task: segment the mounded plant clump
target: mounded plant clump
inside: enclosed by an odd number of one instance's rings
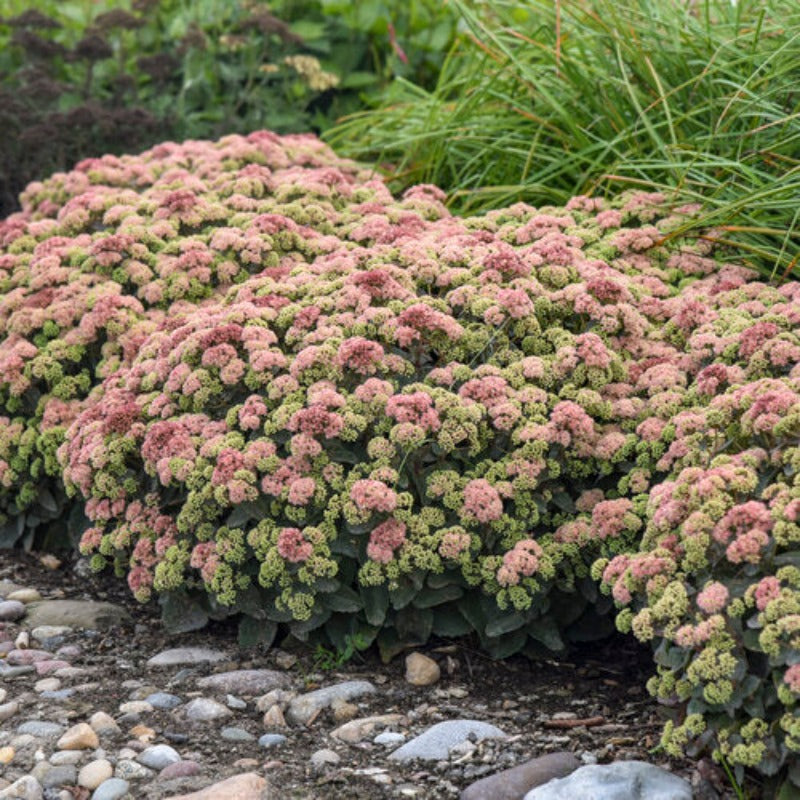
[[[491,654],[558,652],[569,642],[608,633],[617,604],[619,627],[655,644],[659,675],[649,688],[677,710],[663,740],[672,752],[710,748],[729,763],[793,781],[798,746],[798,488],[800,287],[759,284],[746,269],[717,262],[706,240],[669,237],[698,209],[669,207],[662,196],[636,192],[609,202],[579,196],[560,209],[519,205],[464,220],[448,215],[438,189],[419,185],[395,200],[384,186],[307,138],[259,136],[157,148],[139,157],[97,160],[27,190],[23,212],[3,222],[4,318],[14,321],[0,344],[4,422],[0,467],[8,524],[22,529],[42,518],[40,485],[62,504],[65,490],[88,517],[79,545],[97,569],[113,564],[141,601],[159,595],[167,619],[186,627],[240,613],[242,639],[270,642],[282,623],[299,636],[320,635],[341,649],[377,641],[387,658],[405,643],[475,632]],[[38,300],[47,289],[82,309],[46,331]],[[102,296],[115,310],[112,322],[85,324]],[[25,484],[34,495],[25,509],[14,500]]]

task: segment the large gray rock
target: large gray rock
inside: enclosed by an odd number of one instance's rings
[[[27,775],[22,777],[4,789],[0,790],[0,798],[13,798],[16,800],[42,800],[43,796],[42,788],[38,781],[31,775]]]
[[[291,723],[297,725],[307,724],[313,717],[323,709],[328,707],[335,701],[349,701],[365,694],[370,694],[376,692],[375,686],[367,681],[357,680],[344,682],[303,694],[295,698],[291,702],[286,715],[287,720]]]
[[[202,689],[210,689],[226,693],[253,695],[263,694],[277,688],[286,688],[290,682],[288,677],[283,673],[273,670],[263,669],[255,670],[237,670],[214,674],[197,680],[198,687]]]
[[[542,786],[536,787],[525,795],[525,800],[616,800],[692,800],[692,788],[688,782],[654,765],[639,761],[621,761],[606,765],[592,765],[579,768],[566,777],[553,780]]]
[[[94,601],[64,600],[46,600],[32,603],[27,606],[27,613],[24,621],[26,625],[32,628],[43,626],[65,626],[73,628],[100,630],[132,621],[127,611],[120,606],[111,603]]]
[[[451,748],[471,738],[479,740],[489,738],[505,738],[506,734],[501,730],[493,725],[481,721],[461,719],[442,722],[435,725],[391,753],[388,757],[393,760],[406,761],[414,759],[435,760],[447,759]]]
[[[501,771],[472,784],[461,793],[460,800],[518,800],[533,788],[545,784],[554,779],[566,776],[580,767],[581,763],[572,752],[558,752],[541,756],[530,760],[513,768]]]

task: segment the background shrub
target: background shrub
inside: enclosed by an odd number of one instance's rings
[[[18,208],[17,195],[28,182],[71,167],[81,159],[102,154],[138,151],[168,139],[214,138],[234,132],[247,133],[265,128],[280,132],[321,131],[340,115],[358,108],[397,73],[429,86],[455,33],[456,19],[446,6],[426,0],[388,5],[372,1],[353,5],[320,0],[279,0],[270,4],[257,0],[135,0],[131,3],[40,2],[34,8],[23,0],[10,0],[0,21],[0,119],[7,134],[0,145],[0,217]]]

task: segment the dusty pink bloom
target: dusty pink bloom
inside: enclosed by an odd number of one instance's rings
[[[367,554],[369,558],[380,563],[387,563],[393,559],[395,550],[401,546],[405,540],[406,527],[404,523],[394,519],[388,519],[372,530],[367,547]]]
[[[396,509],[398,500],[396,493],[382,481],[367,479],[356,480],[350,490],[350,498],[359,509],[363,511],[367,510],[390,513]]]
[[[723,584],[719,582],[713,582],[706,585],[702,591],[697,595],[696,600],[697,605],[705,614],[716,614],[724,609],[729,599],[729,593],[727,587]]]
[[[306,561],[313,553],[313,544],[305,539],[301,530],[296,528],[282,528],[279,534],[277,544],[277,549],[280,556],[290,562],[295,563]]]
[[[540,545],[532,539],[525,539],[516,543],[513,548],[504,555],[502,565],[499,569],[497,575],[498,583],[502,586],[517,585],[522,577],[529,577],[537,571],[543,551]]]
[[[460,512],[469,516],[482,523],[487,523],[500,519],[503,513],[503,502],[497,490],[485,479],[474,479],[467,484],[464,490],[464,503]]]
[[[306,504],[313,498],[316,488],[316,484],[313,478],[299,478],[290,484],[287,501],[294,506],[301,506]]]

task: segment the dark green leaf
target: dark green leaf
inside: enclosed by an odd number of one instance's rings
[[[268,620],[258,619],[245,615],[240,619],[238,630],[238,643],[241,648],[249,648],[261,645],[268,647],[272,644],[277,632],[277,623]]]
[[[203,628],[208,622],[209,616],[200,596],[192,596],[184,590],[177,590],[164,593],[158,598],[162,609],[162,623],[167,631],[174,634],[187,632]]]
[[[423,588],[413,599],[413,605],[418,608],[427,608],[437,606],[452,600],[459,599],[463,594],[463,587],[453,584],[439,588]]]
[[[434,615],[432,631],[435,635],[445,637],[458,637],[466,635],[472,631],[472,627],[460,612],[455,604],[449,604],[446,606],[438,607],[433,610]]]
[[[372,625],[380,626],[384,623],[389,605],[389,592],[387,588],[383,586],[362,586],[359,590],[361,597],[365,616],[368,622]]]
[[[553,619],[549,617],[544,617],[531,622],[525,627],[525,631],[535,640],[540,642],[553,652],[559,652],[565,649],[558,627]]]
[[[361,596],[351,588],[341,584],[336,591],[326,594],[321,598],[325,606],[335,612],[354,613],[360,611],[362,607]]]
[[[521,614],[517,612],[504,611],[498,610],[497,614],[488,621],[485,628],[485,635],[488,637],[497,637],[517,630],[526,624],[526,618]]]
[[[431,634],[433,622],[433,612],[429,609],[418,609],[412,606],[408,606],[397,612],[395,619],[395,627],[400,638],[408,642],[421,645],[426,643]]]
[[[482,640],[482,644],[492,658],[498,660],[506,658],[521,651],[527,642],[527,635],[524,629],[520,629],[502,636],[490,638]]]

